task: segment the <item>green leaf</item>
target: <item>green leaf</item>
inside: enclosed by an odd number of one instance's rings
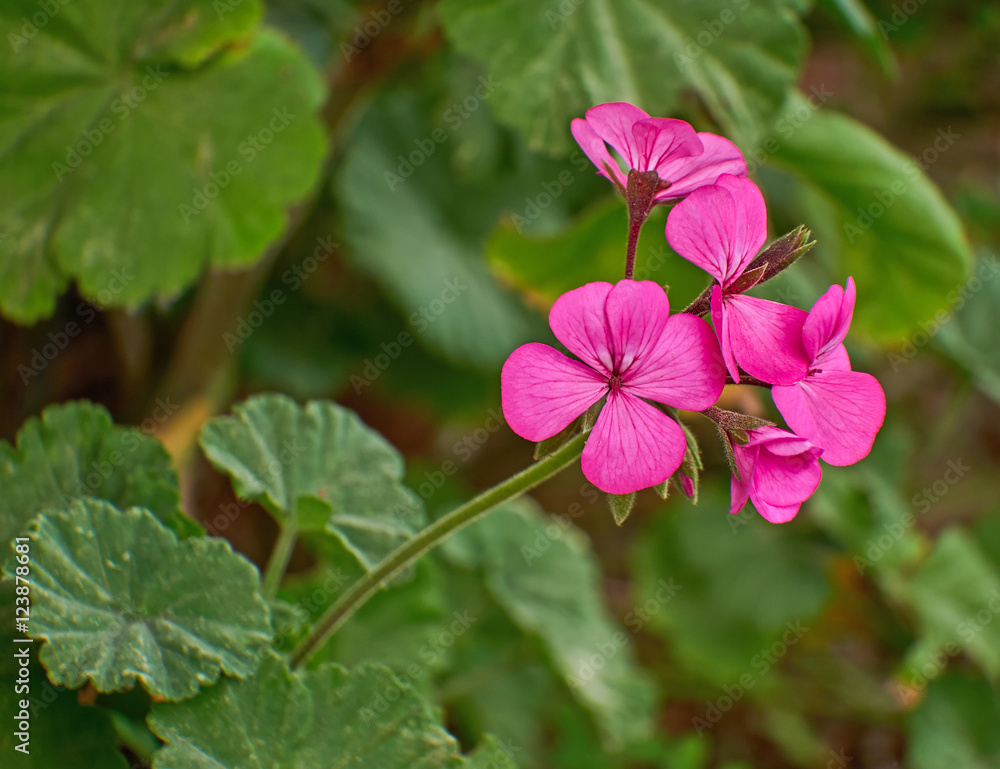
[[[210,0],[58,4],[56,14],[30,39],[0,49],[0,76],[6,87],[0,107],[0,233],[0,312],[25,324],[51,314],[57,294],[74,280],[84,298],[103,306],[134,307],[154,297],[169,300],[191,283],[206,265],[229,269],[253,263],[285,227],[285,209],[308,192],[316,180],[326,143],[315,113],[323,98],[322,80],[300,53],[276,34],[262,30],[250,36],[262,6],[255,0],[244,0],[222,15]],[[6,29],[19,29],[40,7],[32,0],[16,0],[0,8],[0,21]]]
[[[899,73],[898,64],[887,42],[887,38],[879,27],[876,19],[862,0],[819,0],[818,4],[832,16],[843,24],[855,38],[861,47],[879,67],[883,75],[896,79]]]
[[[516,224],[502,223],[487,241],[487,258],[492,269],[505,281],[521,289],[534,303],[547,308],[560,295],[585,283],[596,281],[618,282],[624,271],[627,213],[620,196],[606,199],[584,211],[565,228],[555,233],[539,234],[519,232]],[[647,221],[638,245],[635,278],[669,284],[670,303],[674,311],[681,309],[701,292],[707,282],[705,273],[673,252],[663,238],[667,210],[658,206]]]
[[[366,426],[355,413],[332,402],[312,401],[303,407],[284,395],[268,394],[253,397],[233,407],[234,415],[210,420],[203,429],[199,443],[214,466],[231,477],[235,491],[242,499],[259,502],[281,521],[295,519],[303,530],[321,530],[337,538],[367,570],[420,528],[425,516],[420,498],[402,483],[404,467],[400,453],[377,433]]]
[[[109,414],[103,407],[85,402],[76,402],[48,407],[39,417],[27,420],[18,433],[15,447],[0,441],[0,541],[6,542],[24,532],[29,520],[45,508],[67,509],[73,500],[85,497],[103,498],[119,507],[140,506],[151,510],[162,519],[180,518],[177,474],[162,444],[137,429],[114,425]]]
[[[498,367],[514,347],[532,338],[536,324],[513,296],[499,287],[484,265],[478,235],[448,221],[444,213],[462,206],[455,203],[468,193],[448,164],[450,130],[430,125],[421,115],[415,100],[409,96],[385,97],[371,107],[354,134],[336,189],[345,211],[345,235],[358,266],[378,279],[404,313],[411,328],[410,343],[415,337],[460,364]],[[496,206],[476,195],[472,196],[483,208],[471,215],[479,218]],[[355,375],[350,382],[356,386],[364,380]],[[415,168],[406,157],[420,158]]]
[[[221,673],[242,677],[251,674],[258,652],[271,641],[269,610],[259,592],[259,576],[254,566],[233,551],[225,539],[191,538],[180,541],[148,511],[136,507],[122,512],[100,500],[74,501],[68,511],[50,511],[37,518],[32,538],[32,635],[49,642],[41,649],[41,659],[54,683],[78,688],[89,679],[98,691],[109,692],[132,688],[138,679],[151,695],[175,701],[195,694],[202,685],[214,682]]]
[[[789,128],[770,157],[801,176],[806,186],[820,193],[833,207],[839,231],[816,231],[820,245],[833,244],[838,255],[836,275],[853,275],[859,289],[854,325],[881,342],[901,339],[950,303],[949,290],[960,289],[973,259],[957,215],[918,165],[867,127],[843,115],[828,111],[813,112],[799,96],[789,107],[801,106],[810,117]],[[928,144],[950,141],[947,129],[927,137]]]
[[[669,641],[685,672],[720,685],[731,685],[744,674],[759,675],[759,666],[771,645],[789,631],[796,641],[809,629],[814,615],[819,611],[828,594],[820,544],[797,529],[770,525],[749,507],[737,516],[728,514],[728,499],[703,486],[698,509],[684,503],[671,515],[655,515],[637,540],[633,558],[639,620]],[[678,591],[663,590],[665,584],[680,586]]]
[[[126,769],[128,763],[117,748],[118,740],[107,711],[79,704],[76,693],[52,686],[36,659],[38,643],[19,643],[7,641],[4,655],[0,660],[0,680],[5,682],[0,688],[0,711],[9,717],[8,723],[0,733],[0,750],[4,756],[13,756],[9,765],[29,769],[46,769],[83,766],[113,769]],[[14,583],[0,580],[0,593],[3,597],[0,607],[0,622],[5,629],[14,627]],[[18,728],[22,700],[28,700],[29,729],[28,754],[14,753],[14,746],[24,744],[14,733]],[[28,690],[18,691],[23,680],[17,678],[21,658],[14,655],[27,651],[30,662],[26,667]]]
[[[368,665],[348,670],[328,663],[305,673],[293,673],[276,657],[267,657],[254,678],[244,681],[226,680],[186,703],[155,705],[149,721],[152,730],[168,744],[154,758],[155,769],[212,769],[256,766],[295,769],[326,769],[332,766],[361,766],[382,769],[476,769],[484,766],[481,756],[464,760],[455,739],[442,728],[434,710],[384,668]],[[497,747],[487,742],[482,756],[496,755]],[[389,691],[391,699],[377,696]]]
[[[636,494],[634,491],[630,493],[622,495],[610,494],[605,494],[614,519],[617,526],[622,526],[634,507]]]
[[[443,0],[439,9],[445,32],[458,50],[479,60],[499,85],[490,106],[501,120],[521,130],[532,149],[563,150],[568,146],[570,120],[599,102],[628,101],[662,116],[678,108],[682,91],[693,88],[725,132],[747,147],[758,143],[768,118],[778,109],[797,78],[805,43],[803,31],[793,14],[778,0],[735,4],[727,0],[669,2],[665,0],[606,0],[573,4],[558,0]]]
[[[996,729],[1000,720],[1000,704],[997,693],[984,683],[956,676],[951,676],[929,685],[926,698],[909,719],[908,728],[909,736],[906,765],[916,769],[989,769],[1000,765],[1000,732]]]
[[[531,502],[510,503],[460,534],[478,553],[478,560],[485,570],[488,589],[519,628],[541,639],[557,669],[575,695],[594,717],[609,748],[615,750],[649,733],[655,696],[650,684],[636,665],[629,637],[609,616],[603,605],[598,567],[585,536],[565,520],[557,526]]]

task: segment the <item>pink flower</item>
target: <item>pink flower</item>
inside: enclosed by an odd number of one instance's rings
[[[741,294],[754,283],[739,279],[766,240],[766,210],[762,194],[752,181],[724,174],[715,184],[696,190],[670,212],[666,227],[667,240],[676,252],[710,274],[717,282],[711,294],[711,312],[727,369],[735,382],[740,382],[739,367],[752,376],[769,383],[790,384],[800,380],[806,375],[807,361],[802,342],[802,328],[807,314],[801,309]]]
[[[831,465],[842,466],[858,462],[870,452],[876,435],[883,424],[886,407],[884,392],[876,379],[869,374],[852,371],[847,351],[842,343],[850,326],[856,297],[856,289],[853,279],[848,277],[846,290],[835,284],[815,304],[809,314],[802,331],[803,343],[809,359],[808,374],[795,384],[772,387],[772,398],[791,429],[823,450],[823,459]]]
[[[613,286],[603,282],[591,283],[563,294],[552,307],[548,321],[557,339],[581,360],[573,360],[545,344],[529,343],[514,351],[504,365],[501,376],[503,412],[512,430],[530,441],[541,441],[558,433],[606,395],[606,400],[581,455],[584,476],[605,492],[623,494],[659,484],[671,476],[681,464],[686,446],[685,434],[674,420],[642,399],[646,398],[684,410],[701,410],[713,405],[724,387],[724,371],[718,345],[709,325],[699,318],[685,314],[670,316],[668,299],[662,288],[653,282],[624,280]]]
[[[611,180],[625,195],[629,169],[641,172],[655,171],[660,181],[653,200],[659,202],[682,198],[703,185],[711,184],[723,173],[746,175],[747,167],[743,155],[733,143],[722,137],[709,133],[696,133],[688,123],[677,119],[654,118],[631,104],[619,102],[598,105],[588,110],[585,119],[573,119],[571,128],[574,138],[602,175]],[[625,161],[627,168],[624,173],[605,145],[611,146]]]
[[[771,523],[786,523],[796,516],[801,505],[818,488],[822,473],[818,460],[821,450],[796,435],[774,427],[763,427],[746,431],[750,441],[744,446],[732,441],[733,454],[741,478],[733,476],[731,486],[732,514],[740,512],[749,498],[762,516]]]

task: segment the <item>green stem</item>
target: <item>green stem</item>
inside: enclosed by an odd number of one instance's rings
[[[514,498],[551,477],[580,457],[588,434],[582,432],[552,453],[519,473],[489,489],[436,521],[387,556],[381,563],[352,585],[341,598],[324,613],[300,644],[292,652],[290,661],[293,668],[301,665],[327,641],[379,588],[422,555],[439,544],[452,534],[500,504]]]
[[[297,536],[297,526],[294,520],[290,519],[282,524],[280,533],[268,561],[263,578],[262,590],[265,597],[272,598],[276,595],[292,554]]]

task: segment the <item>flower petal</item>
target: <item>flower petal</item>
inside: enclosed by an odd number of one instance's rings
[[[619,390],[610,394],[589,437],[583,452],[581,463],[584,475],[601,490],[615,494],[625,494],[662,483],[676,471],[682,462],[686,445],[684,433],[676,422],[651,405]]]
[[[656,170],[662,179],[666,178],[659,174],[661,168],[674,167],[690,158],[700,156],[703,152],[703,146],[695,131],[689,124],[682,120],[661,118],[651,118],[634,123],[632,132],[636,149],[638,153],[638,166],[633,166],[639,171]]]
[[[597,370],[610,375],[614,367],[611,338],[609,334],[605,312],[606,301],[613,288],[612,284],[604,282],[595,282],[567,292],[558,298],[550,310],[549,323],[557,339],[585,363]]]
[[[632,131],[633,124],[641,120],[649,119],[649,115],[640,109],[623,101],[598,105],[586,111],[586,121],[593,128],[597,135],[621,154],[630,168],[636,168],[640,158]]]
[[[627,177],[621,170],[617,160],[611,156],[604,141],[600,138],[586,120],[578,118],[571,121],[571,131],[575,139],[583,151],[598,169],[598,173],[616,184],[624,194],[627,183]]]
[[[840,466],[850,465],[864,458],[870,451],[876,435],[883,424],[886,406],[884,392],[874,376],[860,372],[826,370],[809,376],[797,385],[772,387],[772,398],[791,430],[823,449],[822,459],[831,465]]]
[[[749,498],[752,478],[760,449],[758,445],[741,445],[732,441],[732,447],[736,466],[739,471],[740,478],[733,474],[731,484],[731,503],[730,514],[740,513]]]
[[[664,164],[657,168],[658,175],[671,183],[670,187],[657,193],[656,200],[661,201],[683,198],[700,187],[715,184],[722,174],[730,174],[744,178],[747,173],[747,164],[741,151],[729,140],[714,134],[702,132],[697,134],[704,149],[703,154],[685,160],[681,159],[673,162]]]
[[[792,384],[806,377],[808,362],[802,342],[802,327],[807,315],[803,310],[754,297],[739,295],[723,297],[723,327],[736,360],[745,371],[752,376],[772,384]]]
[[[738,277],[758,252],[766,239],[766,211],[761,193],[753,182],[730,175],[722,175],[715,185],[702,187],[694,191],[670,212],[665,229],[667,240],[675,251],[714,277],[725,287]]]
[[[798,506],[814,492],[820,483],[822,472],[817,457],[820,453],[818,449],[812,447],[805,451],[785,456],[781,456],[769,451],[769,444],[760,445],[760,450],[752,479],[750,493],[756,507],[759,502],[770,505],[783,506],[793,505]]]
[[[803,345],[812,362],[833,350],[842,343],[847,334],[852,318],[856,297],[856,288],[852,277],[848,277],[845,290],[838,285],[831,286],[825,294],[818,299],[811,309],[803,327]]]
[[[712,328],[703,319],[687,314],[677,314],[669,318],[655,346],[642,356],[622,380],[622,385],[629,393],[685,410],[699,411],[707,408],[717,401],[724,387],[726,371],[718,341]]]
[[[624,377],[633,365],[645,359],[660,340],[669,316],[669,301],[663,288],[654,282],[624,279],[618,282],[610,292],[606,300],[604,310],[613,353],[614,369]]]
[[[549,346],[538,343],[530,343],[517,348],[505,362],[501,374],[502,409],[509,425],[517,434],[529,440],[540,441],[555,435],[600,399],[608,389],[607,379],[586,365],[571,359]]]
[[[723,307],[721,288],[717,283],[713,288],[711,296],[711,315],[716,334],[719,340],[722,353],[726,368],[735,383],[740,383],[739,369],[734,355],[727,323],[727,315]]]
[[[754,499],[754,505],[760,515],[771,523],[778,524],[786,523],[792,520],[797,514],[801,507],[801,502],[796,504],[785,506],[780,506],[767,503],[762,500],[758,500]]]

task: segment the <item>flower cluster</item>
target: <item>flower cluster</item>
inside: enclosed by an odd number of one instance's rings
[[[767,212],[761,191],[746,176],[746,164],[740,151],[723,137],[697,132],[684,121],[651,117],[632,105],[617,103],[596,106],[572,124],[573,135],[597,168],[627,199],[630,225],[625,278],[617,284],[591,283],[565,293],[553,305],[549,319],[554,336],[576,359],[543,344],[530,343],[515,350],[504,365],[501,378],[503,410],[513,431],[532,441],[544,441],[567,431],[592,428],[581,459],[585,477],[608,494],[625,495],[675,479],[687,495],[696,494],[697,448],[678,421],[678,410],[699,411],[715,421],[732,468],[732,514],[740,511],[749,499],[765,519],[779,524],[793,518],[821,481],[820,459],[832,465],[849,465],[867,456],[885,417],[885,396],[872,375],[853,371],[843,342],[851,322],[856,296],[854,280],[830,288],[808,311],[744,294],[791,264],[805,249],[801,229],[761,251],[767,237]],[[667,293],[653,282],[631,280],[638,231],[654,205],[673,204],[666,223],[665,238],[677,253],[706,272],[712,281],[701,297],[682,312],[671,315]],[[790,432],[763,420],[715,408],[726,382],[767,387]]]

